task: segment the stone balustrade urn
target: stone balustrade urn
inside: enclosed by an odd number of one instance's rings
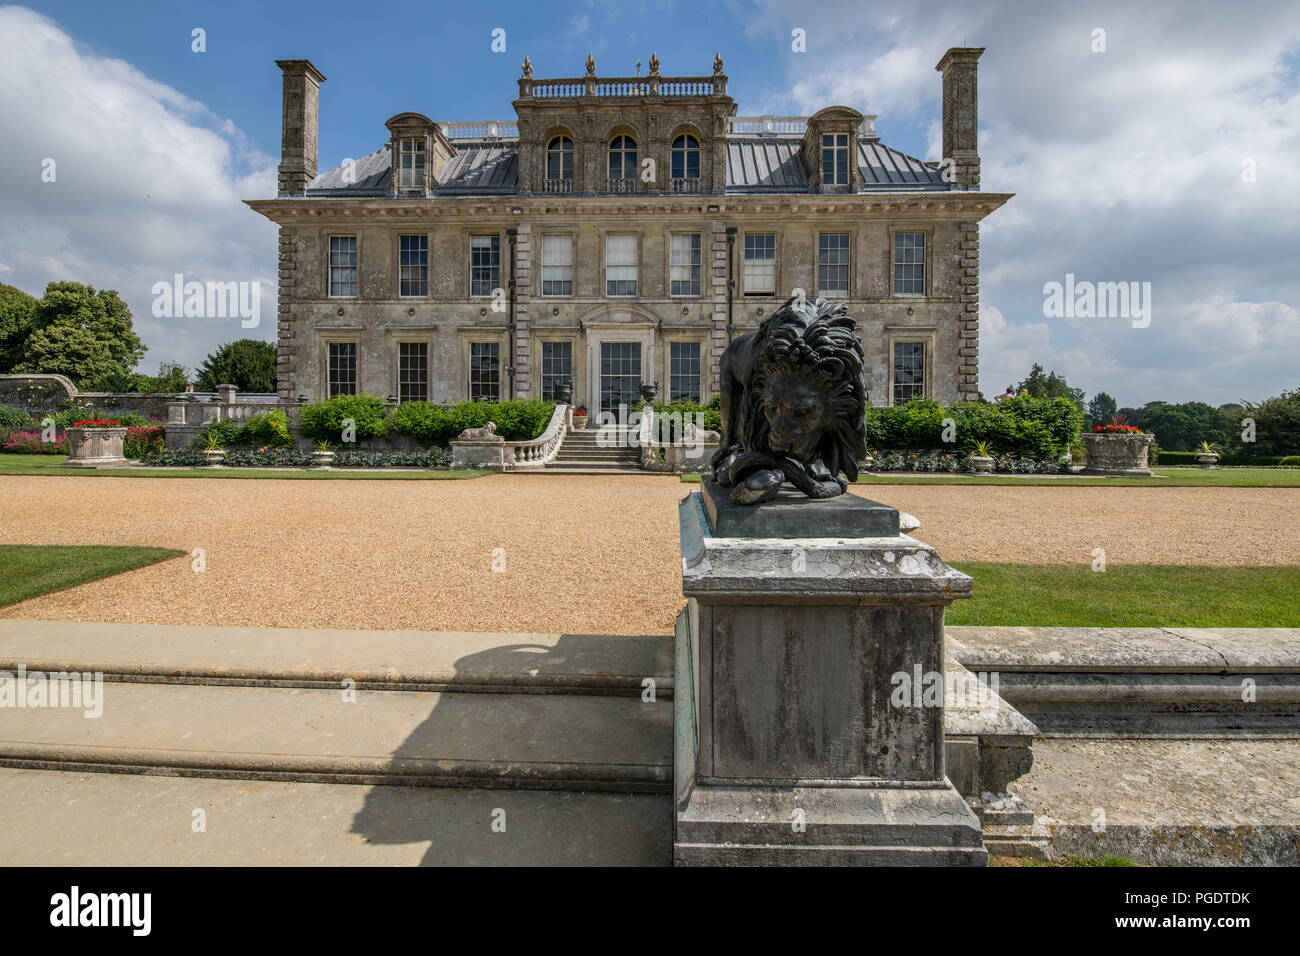
[[[1081,436],[1087,459],[1082,474],[1093,475],[1152,476],[1149,464],[1149,450],[1155,436],[1149,433],[1131,432],[1103,433],[1085,433]]]
[[[128,465],[128,461],[123,454],[123,444],[128,429],[124,426],[92,427],[83,426],[66,428],[70,456],[61,465],[68,467],[84,467],[89,468]]]

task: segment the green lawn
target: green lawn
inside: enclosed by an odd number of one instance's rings
[[[1129,627],[1300,627],[1300,567],[1245,567],[1237,568],[1157,565],[1109,565],[1105,572],[1093,572],[1090,565],[1038,565],[962,562],[952,565],[974,579],[974,598],[953,602],[946,614],[947,625]]]
[[[0,606],[186,554],[183,550],[149,547],[0,545]]]
[[[62,468],[63,455],[43,455],[0,454],[0,475],[26,475],[192,478],[234,478],[343,480],[368,479],[390,480],[397,479],[415,480],[462,479],[479,477],[492,473],[484,470],[459,469],[455,470],[393,469],[360,470],[342,469],[323,471],[304,469],[244,468],[157,468],[135,467],[103,469]]]
[[[1170,487],[1300,487],[1300,468],[1233,468],[1207,469],[1179,466],[1175,467],[1157,467],[1155,477],[1144,477],[1020,476],[997,474],[980,477],[972,475],[927,475],[923,476],[863,475],[856,484],[907,485],[999,485],[1077,487],[1142,487],[1147,488]],[[684,474],[681,481],[698,484],[699,474]]]

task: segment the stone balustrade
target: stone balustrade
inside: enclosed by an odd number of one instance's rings
[[[540,469],[553,459],[561,446],[571,419],[571,407],[567,404],[557,404],[547,425],[538,438],[521,441],[507,441],[497,435],[487,439],[457,440],[450,442],[452,453],[452,468],[481,468],[500,471],[512,471]]]
[[[686,433],[687,423],[671,421],[669,416],[661,416],[648,406],[641,410],[638,438],[641,453],[641,468],[648,471],[679,473],[703,468],[719,445],[717,441],[692,440]]]

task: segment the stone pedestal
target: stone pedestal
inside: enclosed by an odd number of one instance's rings
[[[1086,463],[1081,473],[1091,475],[1151,476],[1148,458],[1150,447],[1154,440],[1154,435],[1147,433],[1085,433],[1080,437],[1086,451]]]
[[[123,444],[128,429],[124,427],[70,427],[66,429],[70,457],[60,464],[69,467],[99,467],[128,465],[128,461],[123,455]]]
[[[707,480],[680,504],[684,593],[690,601],[678,627],[675,696],[676,771],[674,857],[678,865],[983,865],[987,860],[978,819],[945,774],[943,614],[948,603],[971,594],[971,578],[944,565],[932,547],[900,533],[897,510],[850,495],[815,502],[789,490],[762,506],[732,506],[726,490]]]

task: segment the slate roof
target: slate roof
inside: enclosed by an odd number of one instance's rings
[[[735,136],[728,138],[726,149],[726,192],[742,194],[805,193],[810,189],[807,171],[799,153],[800,139],[787,137]],[[518,145],[513,141],[456,141],[457,154],[436,173],[439,185],[434,195],[510,195],[517,191]],[[860,141],[857,155],[865,192],[894,189],[913,190],[947,190],[951,185],[943,181],[937,164],[926,163],[872,139]],[[353,169],[355,182],[344,182],[344,166],[319,174],[307,187],[308,198],[386,197],[390,165],[389,150],[382,148],[357,160]]]

